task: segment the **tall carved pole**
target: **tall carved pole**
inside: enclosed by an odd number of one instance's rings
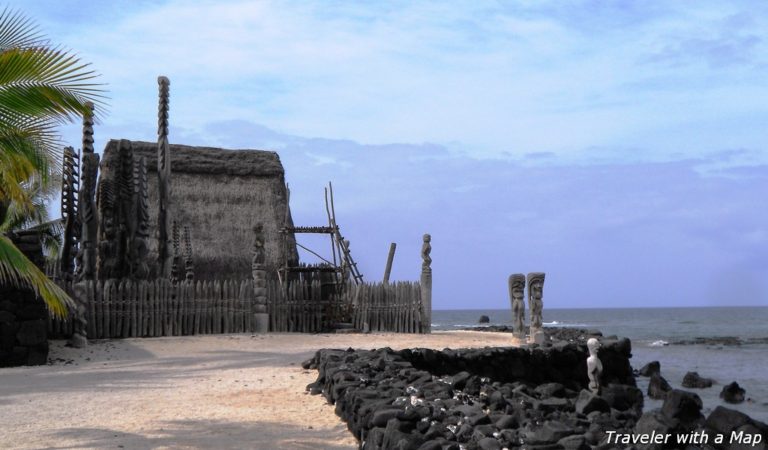
[[[525,318],[525,313],[524,292],[526,281],[525,274],[510,274],[508,281],[509,292],[513,316],[513,335],[519,339],[525,339],[525,326],[524,322]]]
[[[79,156],[72,147],[65,147],[63,153],[62,177],[61,212],[64,223],[63,243],[61,247],[60,264],[61,276],[66,280],[72,280],[75,266],[74,261],[78,251],[81,231],[80,226],[80,219],[78,211],[79,183]]]
[[[166,76],[158,76],[159,92],[158,123],[158,146],[157,150],[158,160],[157,170],[158,174],[159,199],[158,218],[158,242],[159,278],[170,279],[173,260],[171,249],[171,158],[168,139],[169,91],[170,82]]]
[[[432,260],[430,256],[431,250],[431,236],[428,234],[423,234],[423,243],[421,252],[423,261],[420,283],[422,309],[424,313],[422,321],[422,332],[427,333],[431,333],[432,301],[432,273],[431,264]]]
[[[184,243],[184,256],[185,278],[186,282],[192,282],[194,279],[194,266],[192,254],[192,248],[190,231],[188,226],[184,226],[184,231],[183,235]]]
[[[531,341],[538,344],[543,344],[546,339],[543,329],[543,287],[545,276],[544,272],[534,272],[527,275],[529,302],[529,306],[531,313],[530,336]]]
[[[96,203],[96,191],[98,170],[100,159],[99,155],[94,153],[93,144],[93,121],[91,116],[85,115],[83,122],[83,140],[81,178],[79,201],[79,211],[81,227],[81,240],[76,277],[77,281],[95,279],[96,274],[97,244],[97,235],[98,227]]]
[[[253,315],[253,326],[252,331],[261,333],[265,333],[269,331],[269,317],[266,304],[267,298],[265,255],[263,225],[260,223],[254,227],[254,241],[252,263],[252,273],[254,285],[254,292],[255,300],[252,311]]]
[[[137,161],[135,161],[134,176],[134,199],[136,218],[136,227],[132,241],[132,249],[131,253],[133,257],[131,271],[133,277],[137,279],[147,279],[149,276],[149,270],[147,258],[148,251],[149,227],[149,210],[147,169],[146,164],[146,158],[142,157]]]
[[[173,248],[172,257],[171,276],[170,278],[173,283],[177,283],[180,279],[180,266],[181,262],[180,249],[180,234],[178,225],[177,221],[173,220],[172,223],[172,244]]]
[[[87,112],[83,117],[82,142],[82,160],[78,215],[81,228],[80,234],[81,242],[77,258],[76,282],[73,288],[76,308],[73,320],[73,334],[68,344],[80,349],[87,345],[87,309],[94,287],[93,281],[96,274],[97,223],[95,199],[96,186],[99,161],[99,155],[94,153],[93,126],[93,103],[87,102]]]

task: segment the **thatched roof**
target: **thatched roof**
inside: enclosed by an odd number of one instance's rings
[[[277,153],[259,150],[232,150],[171,144],[171,218],[177,222],[180,231],[189,226],[193,250],[196,279],[239,279],[250,278],[254,227],[258,222],[263,225],[265,238],[266,264],[273,270],[281,265],[286,250],[293,264],[298,258],[292,235],[285,247],[278,231],[285,225],[292,226],[283,168]],[[156,240],[158,197],[157,164],[157,143],[121,140],[111,140],[105,148],[103,162],[111,161],[121,153],[132,153],[135,161],[146,157],[148,173],[150,243],[150,260],[156,260]]]
[[[221,174],[235,176],[252,177],[277,177],[284,178],[284,171],[277,152],[247,149],[243,150],[232,150],[208,147],[198,147],[175,144],[170,144],[172,167],[172,172],[209,175]],[[135,157],[147,157],[148,172],[156,172],[157,148],[157,143],[138,141],[130,141]]]

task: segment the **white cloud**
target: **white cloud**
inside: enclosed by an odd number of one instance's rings
[[[767,94],[761,71],[750,68],[766,60],[766,25],[759,16],[735,22],[739,12],[735,7],[657,3],[636,7],[550,3],[491,6],[469,2],[364,4],[317,2],[254,2],[234,0],[211,2],[171,1],[125,8],[97,22],[79,15],[63,23],[52,37],[79,51],[109,81],[113,105],[109,125],[146,122],[149,129],[154,127],[158,73],[171,77],[171,122],[202,135],[204,124],[216,120],[246,120],[294,135],[352,139],[362,143],[433,142],[467,149],[475,155],[518,154],[541,151],[568,155],[589,146],[640,146],[653,149],[653,157],[681,151],[688,154],[731,146],[760,147],[765,137],[742,124],[741,117],[764,117]],[[715,57],[745,63],[723,67],[697,61]],[[748,51],[732,44],[745,36],[751,37]],[[728,125],[714,132],[709,122],[723,120]]]

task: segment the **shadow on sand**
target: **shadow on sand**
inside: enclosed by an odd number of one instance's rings
[[[298,427],[280,423],[264,422],[232,422],[209,420],[186,420],[180,421],[163,422],[155,430],[148,430],[145,434],[125,433],[117,430],[96,428],[72,428],[55,431],[50,434],[50,438],[71,441],[71,445],[46,447],[50,449],[95,448],[115,448],[138,449],[162,448],[261,449],[313,449],[346,450],[357,447],[338,444],[337,439],[350,436],[349,431],[340,426],[338,430],[315,430],[308,426]]]

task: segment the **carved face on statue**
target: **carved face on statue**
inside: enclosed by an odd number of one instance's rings
[[[590,355],[593,356],[597,356],[598,349],[600,348],[600,344],[598,340],[595,338],[591,338],[587,341],[587,345]]]
[[[543,295],[542,293],[543,289],[543,282],[540,280],[534,280],[531,285],[531,297],[537,300],[541,300]]]
[[[512,296],[515,302],[516,301],[523,301],[524,295],[524,283],[518,282],[517,282],[512,285]]]

